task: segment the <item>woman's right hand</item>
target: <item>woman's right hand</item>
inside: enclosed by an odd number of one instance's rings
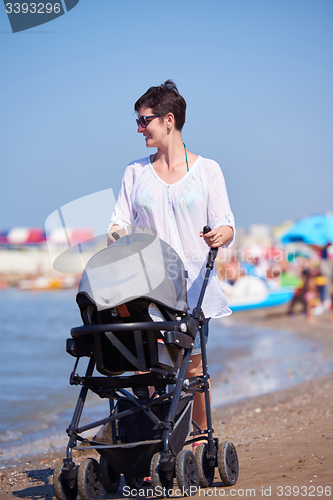
[[[128,234],[127,233],[125,229],[120,226],[116,225],[113,225],[107,233],[107,246],[109,246],[117,240],[116,234],[117,234],[119,238],[124,236]],[[116,233],[114,236],[113,233]]]

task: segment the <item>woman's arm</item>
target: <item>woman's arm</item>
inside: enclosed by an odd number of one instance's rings
[[[213,229],[205,235],[201,234],[208,246],[213,247],[228,247],[233,244],[233,242],[235,235],[235,228],[234,218],[230,206],[224,178],[223,174],[218,164],[210,159],[210,169],[209,167],[211,181],[208,194],[207,215],[207,223]]]
[[[120,190],[115,208],[112,215],[107,233],[107,247],[117,240],[111,236],[113,232],[117,232],[121,238],[129,233],[123,228],[133,226],[136,215],[133,209],[131,198],[132,189],[133,189],[135,164],[133,163],[126,168],[122,181]]]
[[[210,247],[219,247],[227,245],[233,238],[234,234],[234,230],[231,226],[223,225],[218,228],[213,229],[209,232],[205,234],[201,230],[200,237],[203,237],[206,243]]]
[[[117,240],[111,234],[115,232],[118,233],[120,237],[127,235],[127,233],[125,229],[120,226],[116,224],[113,224],[107,233],[107,246],[109,246]]]

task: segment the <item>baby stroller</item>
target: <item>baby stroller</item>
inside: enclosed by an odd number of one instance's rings
[[[74,500],[79,492],[81,500],[100,500],[104,488],[108,492],[115,492],[119,489],[121,473],[132,496],[143,486],[143,477],[150,476],[154,493],[158,497],[168,496],[175,476],[183,496],[194,495],[200,487],[212,486],[216,466],[225,486],[235,485],[238,477],[238,460],[235,446],[229,441],[222,443],[213,436],[210,405],[206,350],[203,327],[205,320],[201,307],[209,277],[218,249],[210,249],[203,284],[196,308],[189,315],[187,303],[185,269],[176,251],[149,230],[123,237],[91,258],[84,271],[76,298],[84,325],[71,329],[71,338],[67,340],[67,352],[77,359],[69,383],[82,386],[71,423],[66,431],[69,437],[66,458],[56,466],[53,480],[56,498],[60,500]],[[88,390],[109,401],[108,417],[80,426],[80,421]],[[185,378],[194,341],[198,331],[200,332],[203,372],[199,377]],[[204,392],[207,415],[207,429],[201,429],[192,419],[193,396],[197,392]],[[78,467],[74,462],[71,452],[75,449],[95,449],[101,457],[99,462],[93,458],[85,458]],[[84,377],[77,374],[78,361],[83,357],[88,357],[88,365]],[[194,454],[185,446],[199,441]],[[84,437],[88,431],[95,435],[91,438]]]

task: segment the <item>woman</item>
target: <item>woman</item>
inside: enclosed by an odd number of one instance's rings
[[[136,101],[138,133],[142,134],[148,148],[157,148],[157,152],[146,158],[135,161],[128,166],[125,172],[116,206],[110,222],[108,234],[109,244],[115,241],[111,234],[116,231],[121,237],[127,234],[126,228],[133,226],[149,227],[155,229],[159,237],[173,247],[181,257],[188,275],[188,301],[191,310],[196,305],[203,280],[203,276],[207,259],[207,247],[225,247],[232,244],[234,237],[234,219],[230,208],[223,175],[217,163],[187,151],[180,134],[185,121],[186,103],[173,82],[169,80],[160,86],[151,88]],[[227,301],[219,286],[215,271],[208,285],[202,307],[206,318],[225,316],[231,314]],[[193,419],[202,429],[206,429],[206,418],[204,393],[196,393],[194,398]],[[201,370],[200,338],[197,334],[192,353],[190,368],[187,373],[189,377],[199,375]],[[210,232],[204,235],[202,229],[206,224],[212,228]],[[206,343],[208,336],[208,318],[205,327]]]

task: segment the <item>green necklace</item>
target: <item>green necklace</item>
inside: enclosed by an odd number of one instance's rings
[[[187,168],[187,172],[189,171],[188,160],[187,156],[187,152],[185,143],[183,143],[184,148],[185,152],[186,162]],[[151,163],[153,166],[153,162],[154,163],[156,159],[157,153],[156,153]]]

